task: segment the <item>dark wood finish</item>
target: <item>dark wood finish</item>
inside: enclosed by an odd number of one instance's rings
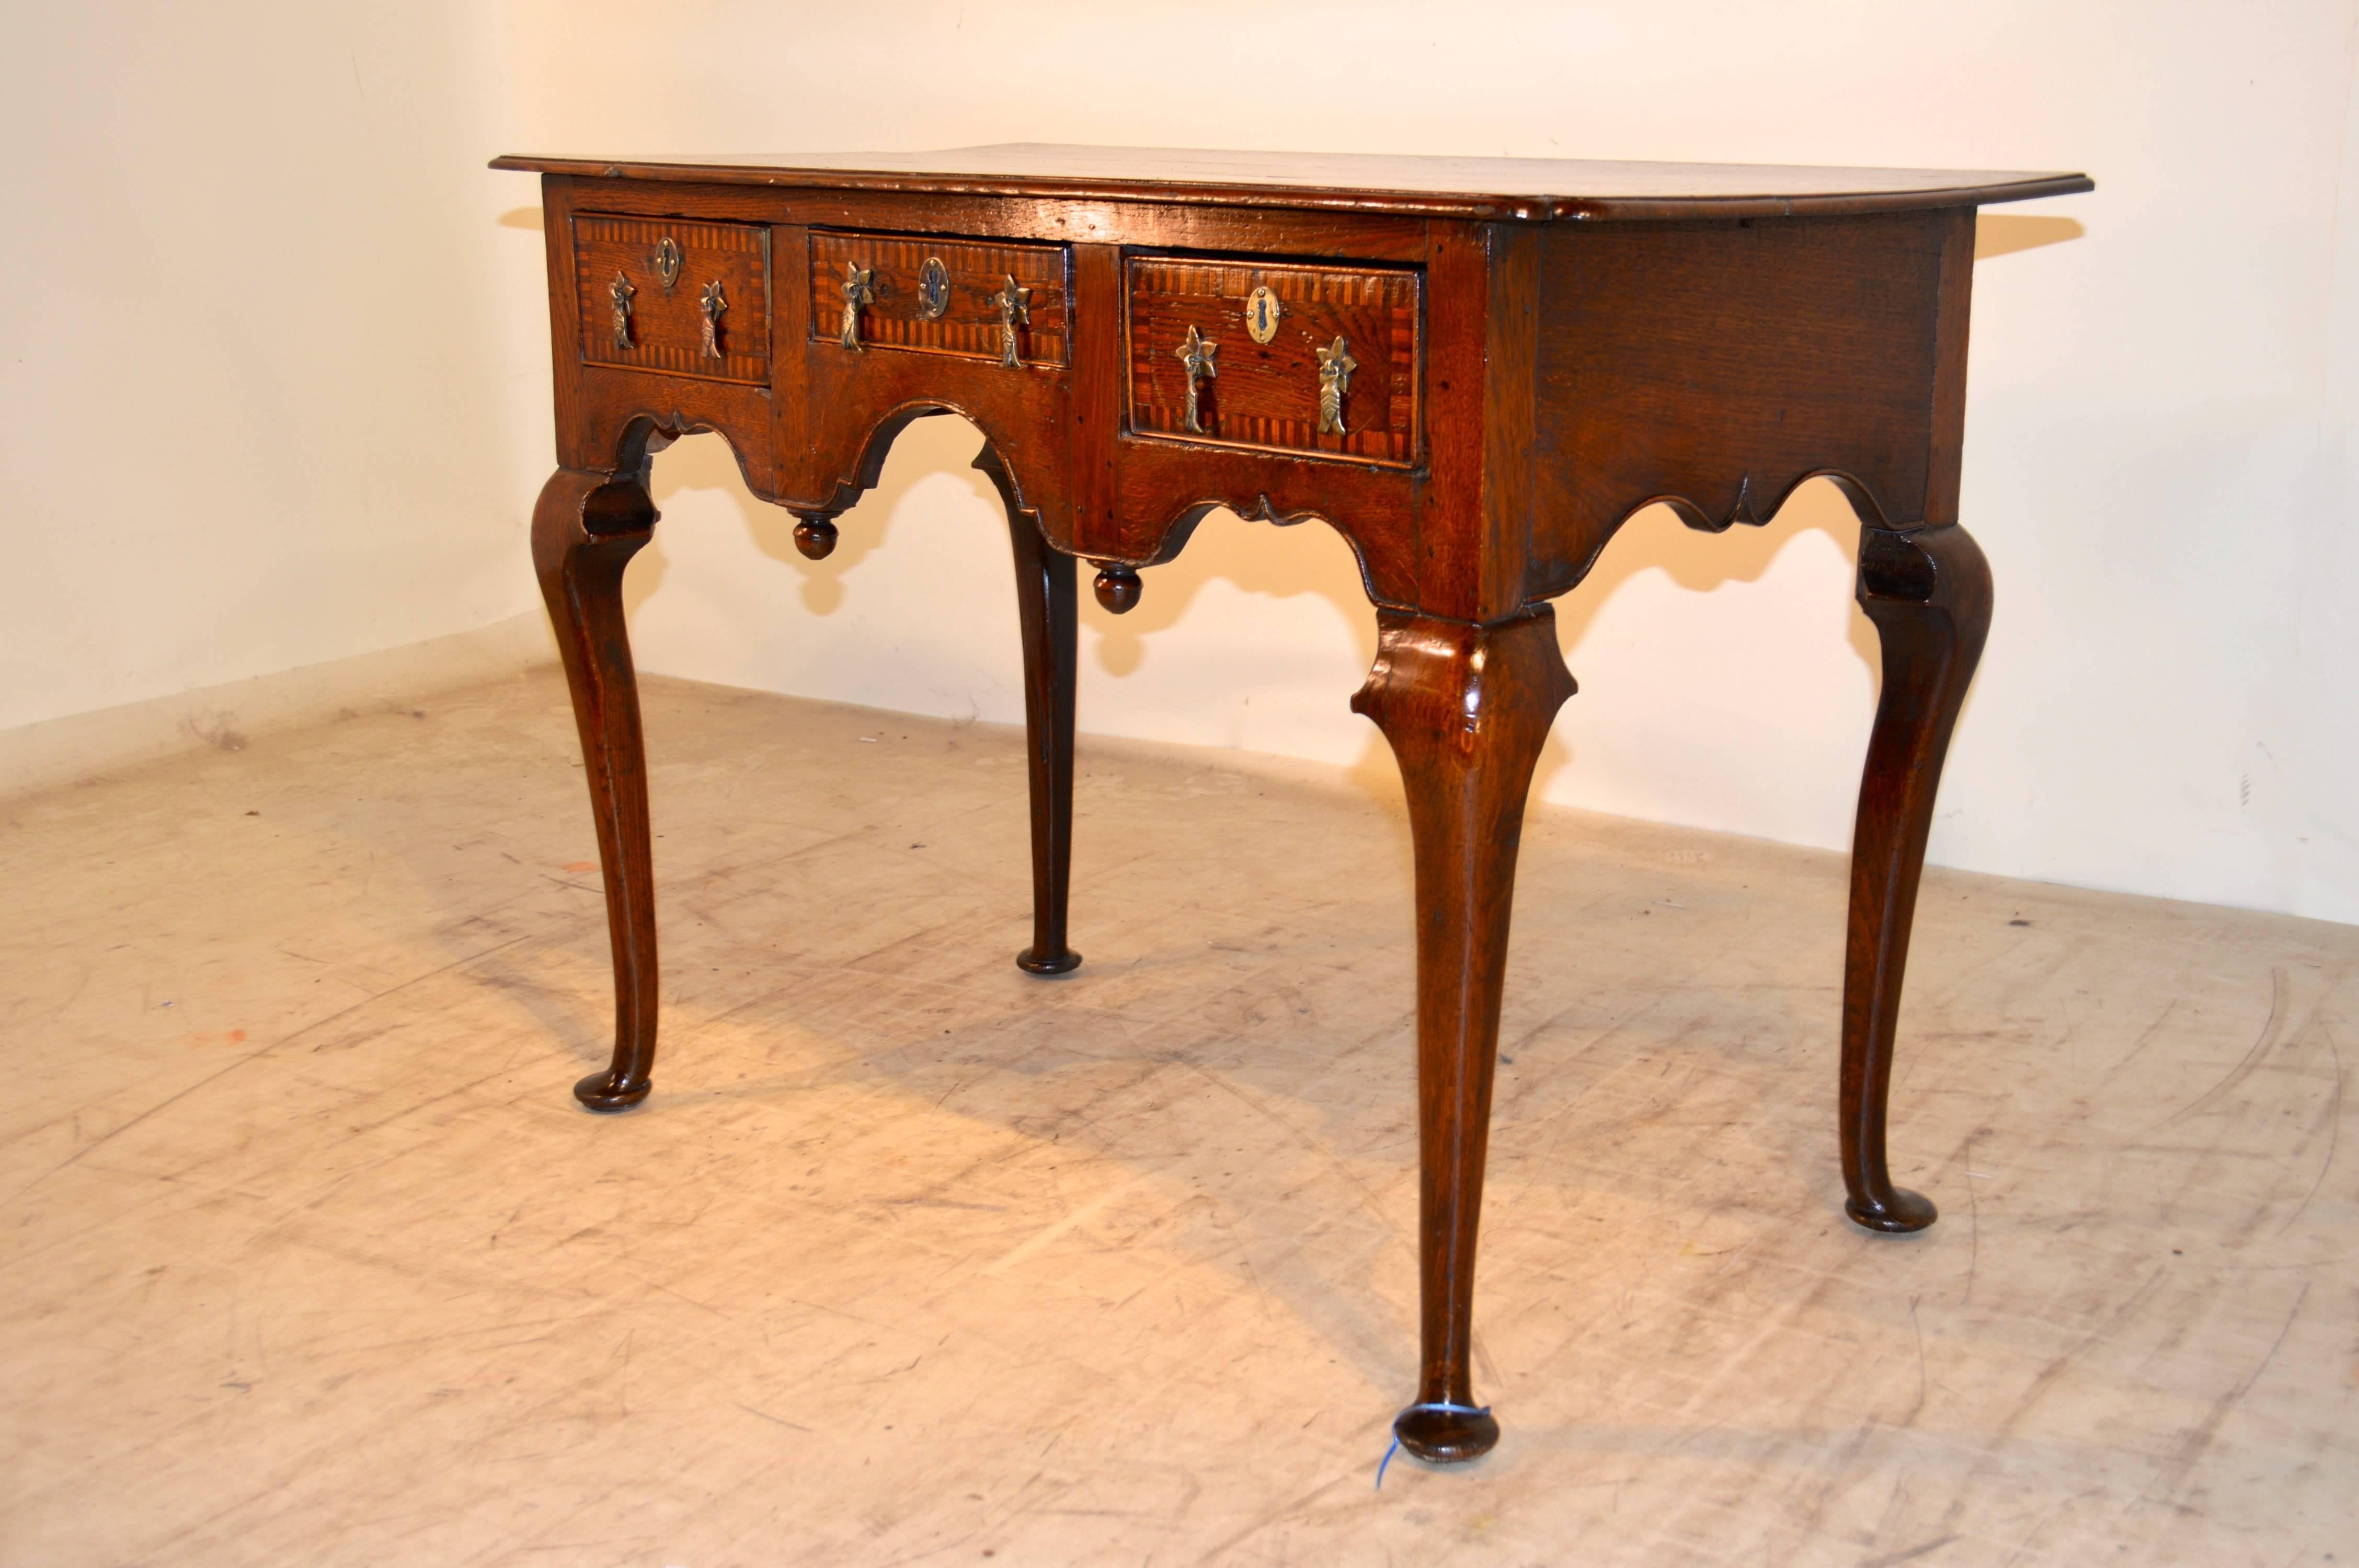
[[[1302,452],[1407,468],[1418,454],[1420,312],[1418,275],[1413,269],[1338,268],[1136,255],[1128,261],[1126,301],[1130,430],[1183,441]],[[1320,429],[1321,350],[1341,338],[1357,362],[1343,402],[1343,433]],[[1187,377],[1181,349],[1190,329],[1218,346],[1217,374],[1201,385],[1201,431],[1189,431],[1184,424]],[[1245,320],[1248,297],[1266,287],[1280,306],[1271,342],[1255,341]]]
[[[832,555],[839,540],[839,531],[832,522],[824,518],[805,518],[799,521],[792,535],[798,551],[809,559],[821,560]]]
[[[996,362],[1002,357],[1002,314],[994,301],[1009,276],[1031,292],[1018,347],[1025,361],[1054,365],[1068,363],[1067,254],[1063,246],[962,241],[934,237],[813,232],[809,235],[811,340],[838,342],[845,267],[852,264],[870,273],[874,300],[862,310],[863,346],[947,354]],[[947,308],[940,317],[928,319],[921,311],[920,275],[929,257],[940,259],[948,278]]]
[[[494,160],[493,168],[620,180],[679,180],[887,194],[1056,197],[1072,201],[1136,200],[1307,211],[1336,211],[1484,221],[1655,221],[1698,217],[1788,217],[1982,205],[2090,190],[2093,184],[2082,174],[1147,149],[1047,144],[1006,144],[925,153],[718,157],[675,161],[511,156]]]
[[[1473,1271],[1516,860],[1529,779],[1556,711],[1576,688],[1559,650],[1552,611],[1543,604],[1501,624],[1478,626],[1386,612],[1379,616],[1379,647],[1372,673],[1352,706],[1376,722],[1396,753],[1406,788],[1414,845],[1420,1145],[1421,1370],[1418,1400],[1397,1419],[1396,1434],[1409,1453],[1437,1463],[1473,1458],[1496,1443],[1498,1425],[1473,1402],[1470,1365]]]
[[[1577,583],[1621,523],[1641,505],[1666,501],[1691,525],[1712,530],[1767,520],[1804,478],[1831,473],[1869,521],[1897,526],[1955,521],[1957,456],[1962,431],[1963,324],[1974,228],[1970,208],[1808,222],[1617,225],[1566,232],[1545,252],[1539,287],[1549,305],[1539,336],[1535,531],[1529,590],[1549,595]],[[1954,384],[1956,406],[1941,396]]]
[[[767,229],[749,224],[668,222],[585,213],[573,219],[576,290],[581,319],[580,341],[583,361],[692,377],[767,384],[770,344]],[[610,328],[612,284],[620,276],[630,285],[633,347],[618,349]],[[728,306],[716,325],[718,356],[703,351],[702,290],[720,282]],[[671,287],[666,289],[655,260],[658,246],[668,237],[678,245],[681,261]]]
[[[1892,1184],[1886,1164],[1886,1127],[1892,1052],[1917,894],[1939,780],[1958,713],[1984,643],[1994,598],[1990,573],[1982,551],[1962,527],[1951,524],[1902,535],[1870,526],[1863,531],[1857,597],[1879,634],[1883,657],[1883,687],[1864,772],[1854,844],[1844,979],[1839,1111],[1847,1214],[1864,1227],[1891,1233],[1923,1229],[1938,1216],[1932,1201]]]
[[[1138,572],[1120,564],[1103,565],[1093,579],[1093,594],[1103,607],[1110,612],[1117,615],[1126,613],[1139,602],[1143,594],[1143,583]]]
[[[537,505],[532,528],[532,554],[572,697],[604,881],[615,988],[614,1044],[610,1069],[583,1077],[573,1088],[577,1099],[594,1110],[619,1110],[636,1104],[650,1092],[658,1019],[658,966],[648,800],[639,706],[621,597],[622,576],[630,558],[647,542],[658,516],[640,473],[619,475],[561,469],[547,482]]]
[[[1416,849],[1424,1354],[1418,1399],[1396,1422],[1404,1446],[1436,1462],[1473,1457],[1497,1437],[1469,1379],[1473,1269],[1517,833],[1535,757],[1571,685],[1544,600],[1575,586],[1625,519],[1657,500],[1705,529],[1763,521],[1804,477],[1832,475],[1865,524],[1858,592],[1885,644],[1886,681],[1861,792],[1844,993],[1839,1124],[1850,1215],[1873,1230],[1930,1224],[1933,1205],[1891,1185],[1884,1144],[1891,1060],[1914,902],[1940,763],[1988,622],[1989,573],[1956,520],[1975,205],[2089,189],[2082,176],[1316,157],[1011,146],[939,157],[663,164],[503,158],[544,172],[560,467],[535,517],[534,549],[573,692],[604,865],[618,987],[614,1065],[577,1089],[587,1104],[618,1108],[646,1095],[655,1041],[655,957],[644,761],[618,591],[624,565],[656,520],[644,485],[649,454],[690,430],[723,435],[755,493],[797,514],[797,547],[817,559],[834,546],[833,518],[875,482],[892,438],[916,417],[957,412],[986,438],[981,467],[1007,507],[1025,646],[1035,908],[1029,970],[1068,969],[1077,557],[1093,561],[1099,601],[1120,612],[1212,508],[1283,524],[1318,517],[1351,544],[1380,621],[1378,662],[1354,705],[1380,724],[1403,769]],[[717,378],[699,339],[697,255],[754,256],[758,234],[767,293],[733,273],[723,358],[766,356],[761,378]],[[1354,364],[1342,438],[1320,432],[1316,348],[1343,336]],[[1262,283],[1288,290],[1292,328],[1261,356],[1245,326],[1242,295]],[[1190,326],[1221,344],[1190,432],[1178,346]],[[669,233],[690,259],[662,313],[649,300],[652,241]],[[858,352],[841,342],[843,262],[870,272]],[[929,255],[957,276],[940,324],[919,319],[916,282]],[[615,351],[609,260],[624,274],[643,341]],[[997,294],[1016,276],[1028,322],[1008,364]]]
[[[1034,898],[1034,938],[1015,960],[1020,968],[1040,977],[1069,973],[1082,961],[1068,942],[1077,673],[1078,598],[1076,561],[1047,545],[997,451],[986,446],[973,465],[991,479],[1006,512],[1014,561],[1024,659]]]

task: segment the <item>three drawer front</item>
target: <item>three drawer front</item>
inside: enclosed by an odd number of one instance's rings
[[[572,220],[582,355],[586,362],[706,379],[766,384],[769,379],[770,312],[766,226],[581,214]]]
[[[845,348],[919,351],[1027,365],[1066,366],[1070,357],[1066,247],[1059,245],[816,231],[810,235],[810,337]]]
[[[1421,328],[1420,274],[1405,268],[1210,261],[1139,255],[1126,264],[1130,430],[1202,444],[1265,449],[1405,468],[1419,460]]]

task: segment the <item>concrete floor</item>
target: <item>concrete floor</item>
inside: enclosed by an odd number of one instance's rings
[[[10,896],[0,916],[0,1563],[30,1564],[1570,1563],[1919,1564],[2359,1563],[2359,1150],[2341,1157],[2344,1033],[2359,1047],[2359,929],[1951,874],[1928,878],[1895,1098],[1896,1172],[1945,1210],[1921,1238],[1873,1238],[1843,1221],[1832,1124],[1842,858],[1550,810],[1527,830],[1478,1299],[1478,1387],[1506,1429],[1494,1456],[1453,1472],[1378,1463],[1414,1374],[1414,1162],[1407,831],[1396,799],[1362,775],[1085,740],[1072,979],[1033,981],[1009,962],[1027,935],[1022,756],[1014,732],[649,681],[667,1009],[655,1098],[627,1117],[593,1119],[566,1091],[607,1049],[607,941],[562,686],[545,673],[1,804]]]

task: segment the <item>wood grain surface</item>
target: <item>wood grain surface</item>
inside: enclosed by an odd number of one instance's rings
[[[1048,194],[1083,199],[1131,199],[1519,221],[1573,219],[1599,221],[1821,214],[1979,205],[2092,189],[2084,174],[2057,173],[1148,149],[1045,144],[1006,144],[927,153],[850,153],[620,158],[507,155],[490,167],[613,179],[683,180],[922,194]]]
[[[669,221],[584,213],[573,218],[573,268],[580,316],[579,351],[585,362],[684,376],[766,384],[770,361],[769,231],[757,225]],[[632,286],[633,348],[619,349],[610,329],[610,287],[619,274]],[[702,352],[700,300],[707,284],[721,283],[727,306],[717,325],[719,360]],[[668,236],[679,245],[682,262],[672,287],[664,287],[653,259],[657,247]]]
[[[1421,384],[1419,275],[1412,269],[1288,265],[1267,261],[1226,262],[1142,254],[1127,260],[1125,326],[1129,364],[1129,429],[1183,440],[1305,452],[1407,467],[1419,453],[1418,391]],[[1343,339],[1357,363],[1344,400],[1343,433],[1320,431],[1320,349]],[[1218,345],[1217,373],[1201,390],[1202,433],[1184,429],[1185,371],[1179,351],[1190,327]],[[1266,287],[1281,307],[1271,342],[1256,342],[1245,321],[1248,297]]]
[[[870,273],[874,300],[861,311],[863,345],[995,361],[1002,357],[1002,318],[993,299],[1009,276],[1028,290],[1028,322],[1020,328],[1020,351],[1025,361],[1057,365],[1068,363],[1070,334],[1065,250],[1062,246],[972,242],[937,236],[886,235],[812,231],[809,236],[810,340],[838,344],[845,266],[853,265]],[[941,261],[949,279],[948,308],[936,319],[924,317],[919,308],[921,273],[929,257]]]

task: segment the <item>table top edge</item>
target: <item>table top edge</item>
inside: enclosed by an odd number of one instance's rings
[[[1493,221],[1596,222],[1825,215],[1978,206],[2090,191],[2095,183],[2082,172],[1884,170],[1775,166],[1647,164],[1499,159],[1395,159],[1304,154],[1305,161],[1364,168],[1374,177],[1397,168],[1438,174],[1460,170],[1555,176],[1547,188],[1517,189],[1504,179],[1458,189],[1429,177],[1422,188],[1256,178],[1181,178],[1139,174],[962,171],[958,162],[983,165],[1013,153],[1056,154],[1068,148],[962,148],[931,155],[824,155],[835,163],[745,157],[618,158],[512,154],[492,159],[490,168],[598,179],[662,181],[894,193],[1162,202]],[[1168,154],[1142,148],[1139,158],[1277,159],[1294,155]],[[1752,189],[1666,189],[1681,184],[1709,186],[1708,173],[1745,177],[1723,183],[1756,185]],[[861,167],[863,163],[939,161],[940,168]],[[1594,181],[1576,178],[1583,168],[1600,171]],[[1123,149],[1086,149],[1082,154],[1121,153]]]

